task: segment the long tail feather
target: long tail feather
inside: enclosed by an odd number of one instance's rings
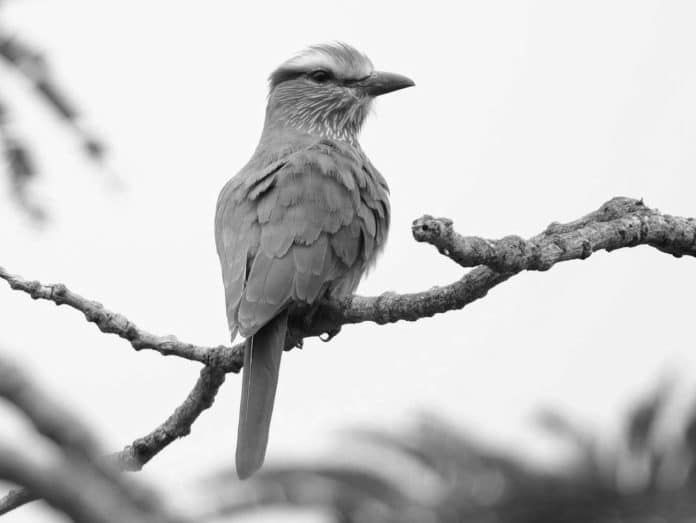
[[[285,310],[264,326],[253,336],[249,338],[245,347],[242,386],[242,392],[236,454],[236,468],[239,479],[245,479],[259,469],[263,463],[267,446],[271,419],[278,379],[280,360],[283,352],[287,329],[288,314]]]

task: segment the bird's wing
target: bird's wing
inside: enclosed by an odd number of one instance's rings
[[[216,217],[216,240],[221,261],[226,294],[228,320],[233,333],[237,329],[245,336],[252,335],[292,301],[312,303],[348,273],[361,274],[384,241],[388,214],[386,190],[368,170],[363,156],[329,142],[320,142],[295,152],[263,169],[241,173],[230,181],[220,195]]]

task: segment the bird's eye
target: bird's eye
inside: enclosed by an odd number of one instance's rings
[[[316,70],[310,73],[310,78],[314,81],[318,83],[324,83],[331,79],[331,73],[325,70],[321,69],[320,70]]]

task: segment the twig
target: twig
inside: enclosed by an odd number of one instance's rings
[[[216,395],[225,378],[225,371],[206,366],[202,369],[195,386],[184,401],[167,420],[146,436],[139,438],[119,452],[110,456],[121,469],[129,471],[138,471],[158,453],[176,439],[187,436],[190,432],[192,425],[202,412],[212,406]]]
[[[26,280],[19,276],[11,274],[0,266],[0,278],[6,280],[12,288],[26,293],[36,300],[48,300],[59,306],[66,305],[83,313],[87,321],[95,324],[102,332],[115,334],[130,342],[135,350],[149,349],[154,350],[163,355],[174,355],[187,359],[207,363],[214,360],[216,365],[229,372],[238,372],[243,363],[243,354],[240,349],[222,346],[212,347],[200,346],[179,341],[173,336],[158,336],[141,329],[123,315],[108,310],[100,303],[86,298],[68,289],[62,284],[43,284],[37,281]]]

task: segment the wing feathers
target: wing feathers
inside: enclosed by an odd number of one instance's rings
[[[331,288],[355,288],[360,276],[371,262],[384,242],[389,218],[388,195],[384,181],[359,150],[339,142],[322,141],[304,149],[296,150],[281,158],[275,158],[267,167],[257,170],[258,162],[253,162],[228,183],[220,195],[216,217],[216,239],[223,268],[228,316],[231,328],[238,328],[243,335],[251,335],[292,302],[313,302]],[[341,278],[350,279],[341,285]]]

